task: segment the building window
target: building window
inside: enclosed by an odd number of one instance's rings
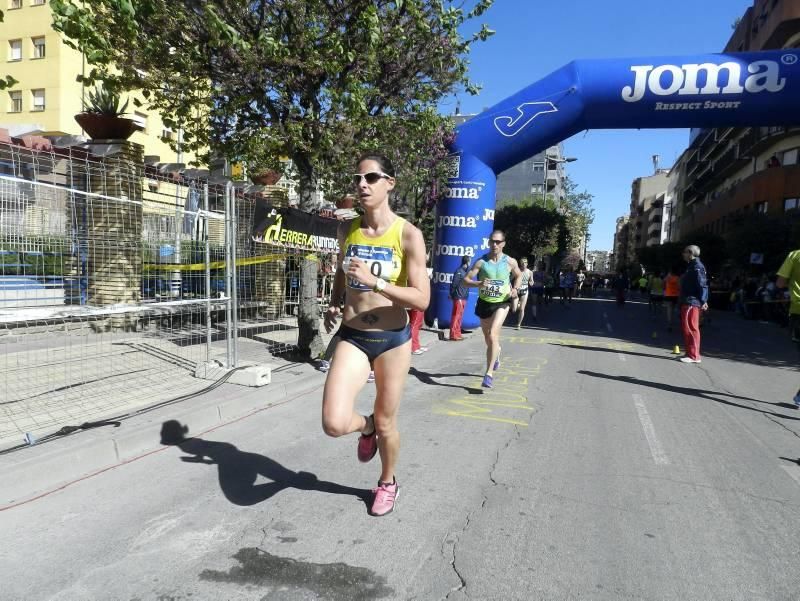
[[[132,119],[136,124],[142,131],[146,132],[147,128],[147,115],[143,113],[137,111],[133,113]]]
[[[15,40],[9,40],[9,54],[8,61],[20,61],[22,58],[22,40],[19,39]]]
[[[797,148],[788,150],[783,153],[783,157],[782,164],[785,165],[792,165],[797,164],[798,160],[798,149]]]
[[[788,211],[797,209],[799,204],[799,198],[786,198],[784,201],[784,211]]]
[[[22,7],[22,0],[10,0],[9,7],[10,10],[23,8]]]
[[[33,59],[42,59],[46,57],[46,48],[45,37],[40,37],[32,38],[33,48]]]
[[[766,214],[768,210],[768,203],[767,201],[763,201],[755,205],[755,208],[756,212],[762,214]]]
[[[45,96],[45,89],[32,89],[33,106],[32,111],[44,111],[46,107]]]
[[[22,92],[18,91],[9,91],[10,101],[10,107],[9,112],[16,113],[22,112],[23,108],[22,103]]]
[[[539,196],[543,194],[543,185],[539,184],[533,184],[531,187],[531,194],[535,196]]]
[[[46,2],[46,0],[31,0],[31,5],[33,6],[44,5]]]
[[[162,130],[162,134],[161,136],[163,140],[168,141],[173,139],[174,137],[174,133],[171,128],[165,127]]]
[[[536,162],[534,163],[533,164],[533,173],[543,173],[544,171],[544,163],[542,162]]]

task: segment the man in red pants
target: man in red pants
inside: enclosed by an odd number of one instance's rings
[[[683,251],[683,258],[688,263],[687,268],[680,280],[680,320],[686,348],[686,354],[678,359],[683,363],[701,363],[700,352],[700,312],[708,310],[708,287],[706,269],[699,259],[700,253],[699,247],[695,245],[689,245]]]
[[[463,284],[463,278],[469,270],[470,260],[470,256],[462,256],[459,268],[454,272],[450,287],[450,297],[453,303],[450,325],[450,332],[449,339],[452,341],[458,341],[463,340],[461,329],[463,315],[466,305],[470,289]]]

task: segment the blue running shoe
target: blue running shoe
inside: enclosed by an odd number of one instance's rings
[[[798,392],[793,399],[794,403],[797,408],[800,408],[800,392]]]
[[[482,386],[483,388],[487,388],[491,389],[493,386],[493,377],[487,374],[483,377]]]

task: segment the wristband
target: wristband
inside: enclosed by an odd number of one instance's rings
[[[374,292],[379,293],[383,292],[386,289],[387,283],[386,281],[380,278],[377,278],[374,286],[373,289]]]

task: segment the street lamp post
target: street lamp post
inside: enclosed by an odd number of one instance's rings
[[[577,157],[553,158],[546,156],[545,155],[542,189],[542,199],[544,208],[547,208],[547,199],[546,195],[547,185],[547,181],[550,163],[560,164],[577,161]]]

